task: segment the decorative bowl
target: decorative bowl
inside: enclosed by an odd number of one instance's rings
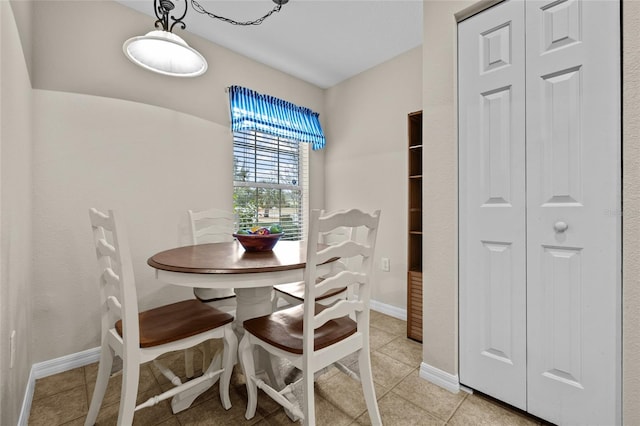
[[[260,235],[258,234],[238,234],[234,233],[233,235],[240,243],[247,252],[262,252],[271,251],[284,233],[283,231],[282,233]]]

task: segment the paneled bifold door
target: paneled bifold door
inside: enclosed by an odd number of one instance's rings
[[[531,1],[507,0],[458,24],[459,118],[460,383],[497,398],[557,424],[621,424],[621,242],[620,5],[618,1],[583,0]]]

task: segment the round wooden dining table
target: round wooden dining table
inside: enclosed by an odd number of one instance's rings
[[[166,250],[155,254],[148,259],[147,264],[156,269],[156,278],[162,282],[182,286],[204,288],[233,288],[236,294],[237,308],[234,322],[236,333],[241,335],[245,332],[242,326],[244,320],[272,313],[272,295],[273,285],[298,281],[302,281],[306,260],[306,241],[279,241],[271,252],[247,252],[236,240],[232,242],[226,242],[185,246]],[[172,402],[172,409],[175,413],[188,408],[198,395],[214,384],[216,380],[204,381],[201,386],[195,387],[175,396]],[[269,358],[259,357],[260,369],[265,370],[271,379],[277,381],[279,387],[284,387],[284,382],[276,374]],[[330,272],[332,264],[337,258],[317,266],[321,273]]]
[[[148,265],[156,269],[156,276],[159,281],[181,286],[204,288],[233,288],[237,296],[236,329],[242,335],[242,324],[244,320],[268,314],[272,312],[272,285],[299,281],[303,281],[303,275],[306,262],[306,241],[279,241],[271,252],[247,252],[236,240],[229,242],[184,246],[156,253],[147,260]],[[330,271],[330,261],[318,267]]]

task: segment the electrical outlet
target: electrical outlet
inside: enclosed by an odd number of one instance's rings
[[[11,370],[13,368],[15,363],[16,347],[16,330],[12,330],[10,337],[10,366]]]
[[[388,258],[381,258],[381,269],[386,272],[390,271],[390,259]]]

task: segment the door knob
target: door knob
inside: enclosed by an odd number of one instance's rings
[[[561,233],[567,230],[568,229],[568,225],[567,223],[562,221],[559,221],[554,224],[554,228],[556,232]]]

